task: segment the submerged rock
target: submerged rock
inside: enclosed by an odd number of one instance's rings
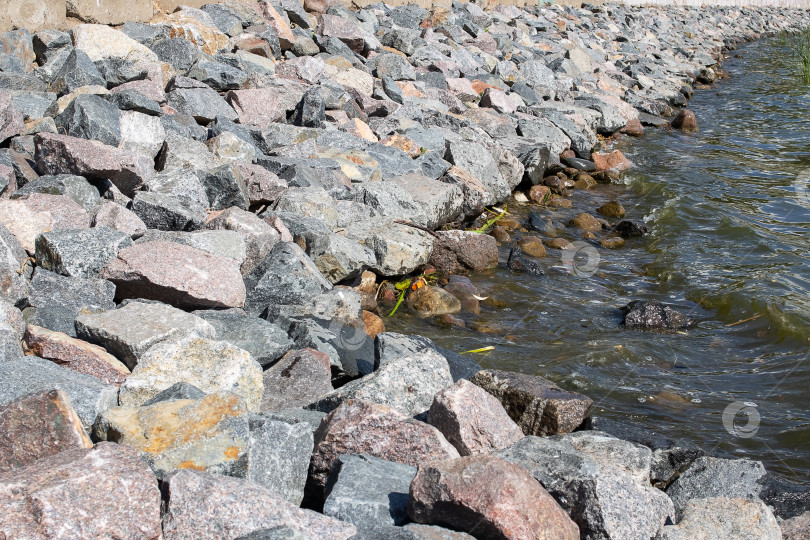
[[[634,301],[620,309],[624,315],[623,323],[627,328],[634,329],[653,329],[676,330],[693,326],[697,321],[675,310],[671,307],[654,301]]]

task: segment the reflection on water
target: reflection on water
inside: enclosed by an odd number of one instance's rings
[[[598,273],[588,278],[566,274],[560,252],[550,249],[542,261],[548,275],[540,279],[511,274],[505,267],[506,245],[502,248],[500,269],[471,277],[483,293],[506,303],[504,308],[483,306],[481,315],[461,315],[469,323],[477,321],[496,326],[497,333],[484,334],[465,329],[441,329],[404,311],[386,322],[389,330],[424,334],[456,352],[495,344],[495,351],[475,356],[483,366],[545,375],[567,388],[589,394],[595,401],[595,414],[632,421],[675,438],[687,437],[708,451],[763,460],[768,468],[802,482],[810,477],[810,409],[806,396],[810,383],[810,114],[810,88],[799,84],[778,39],[751,44],[725,64],[733,76],[712,90],[698,91],[689,107],[695,111],[702,131],[696,134],[652,130],[640,140],[620,143],[620,147],[638,166],[626,175],[624,186],[598,186],[592,193],[573,193],[574,209],[594,212],[602,203],[615,198],[625,206],[628,219],[647,221],[652,233],[643,239],[630,239],[622,250],[599,249]],[[618,308],[633,299],[655,299],[672,303],[701,322],[684,334],[641,333],[621,329]],[[752,438],[733,437],[723,426],[723,411],[734,402],[756,404],[761,424]],[[564,226],[573,216],[571,209],[540,212],[555,222],[561,236],[576,240],[576,232]]]

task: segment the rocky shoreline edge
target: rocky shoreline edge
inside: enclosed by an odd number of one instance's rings
[[[340,539],[585,538],[590,539],[805,538],[810,534],[809,491],[772,475],[758,461],[716,458],[687,443],[591,415],[592,400],[542,378],[485,368],[422,337],[385,332],[383,319],[400,296],[406,308],[453,325],[480,300],[466,274],[498,265],[498,244],[521,228],[542,233],[513,247],[507,267],[514,272],[542,273],[544,249],[567,249],[569,240],[547,236],[546,208],[571,208],[570,235],[615,250],[645,229],[617,204],[598,209],[601,218],[571,207],[569,193],[616,181],[630,163],[611,146],[614,139],[668,126],[697,84],[711,85],[720,73],[718,57],[741,41],[810,26],[810,14],[798,10],[715,8],[631,8],[614,5],[525,9],[458,4],[432,11],[374,4],[356,12],[321,0],[226,1],[158,16],[151,24],[77,24],[69,32],[16,30],[0,36],[0,410],[0,535],[6,538],[161,538]],[[627,327],[675,329],[691,323],[665,305],[628,305]],[[492,208],[506,201],[532,208],[528,223],[499,215]],[[680,130],[696,128],[687,112],[671,123]]]

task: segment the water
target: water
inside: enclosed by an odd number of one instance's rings
[[[724,64],[732,76],[713,89],[697,91],[689,106],[696,114],[702,131],[696,134],[651,130],[642,139],[619,142],[617,146],[638,166],[623,177],[624,185],[599,186],[589,193],[573,192],[574,210],[539,211],[558,225],[559,236],[578,241],[575,230],[563,227],[577,211],[593,212],[604,202],[616,198],[626,207],[628,219],[646,221],[652,232],[644,238],[629,240],[623,250],[591,249],[597,272],[591,276],[572,276],[562,263],[561,252],[551,249],[542,261],[548,275],[545,279],[514,275],[505,268],[506,246],[502,247],[500,268],[471,278],[484,294],[498,300],[506,307],[482,306],[481,315],[462,314],[469,326],[481,322],[494,327],[495,333],[440,328],[405,311],[386,321],[389,330],[424,334],[456,352],[492,345],[496,350],[474,356],[483,366],[542,375],[594,399],[594,414],[638,424],[676,439],[685,438],[716,454],[763,460],[767,468],[799,482],[810,482],[810,236],[810,89],[799,82],[785,44],[776,39],[747,45]],[[621,328],[619,307],[636,298],[669,302],[700,321],[697,327],[676,335],[631,331]],[[587,266],[588,251],[581,251],[578,261]],[[517,209],[524,222],[529,208]]]

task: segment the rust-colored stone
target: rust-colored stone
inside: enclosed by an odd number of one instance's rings
[[[671,122],[672,127],[684,131],[698,131],[698,124],[694,112],[684,108]]]
[[[130,371],[125,365],[103,348],[69,336],[63,333],[32,325],[28,325],[23,340],[24,353],[38,356],[64,366],[78,372],[93,376],[105,383],[120,386],[125,380]]]
[[[384,323],[381,317],[369,311],[363,310],[363,316],[366,334],[373,340],[377,334],[382,333],[386,331]]]
[[[28,465],[39,459],[73,448],[91,448],[92,444],[79,419],[72,407],[68,396],[62,390],[52,390],[20,399],[0,408],[0,474]]]
[[[619,150],[614,150],[614,151],[606,154],[598,153],[594,153],[591,157],[595,166],[597,171],[602,171],[609,170],[615,172],[621,172],[633,167],[633,163]]]

